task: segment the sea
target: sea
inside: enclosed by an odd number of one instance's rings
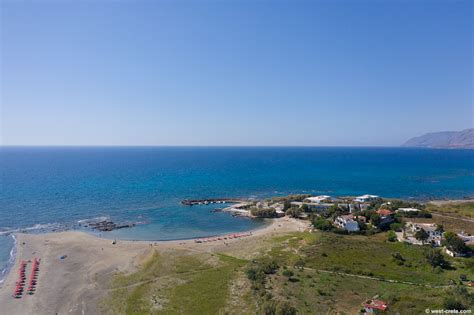
[[[135,227],[100,233],[100,237],[128,240],[170,240],[209,236],[254,229],[266,224],[263,220],[235,217],[228,213],[212,211],[222,205],[185,206],[180,203],[184,199],[219,198],[224,197],[261,198],[291,194],[321,194],[337,196],[372,194],[388,197],[422,200],[445,198],[465,198],[474,196],[474,150],[446,150],[436,149],[352,147],[4,147],[0,148],[0,280],[5,275],[15,256],[15,240],[11,232],[22,231],[37,233],[67,229],[82,229],[88,221],[107,219],[119,223],[134,223]]]

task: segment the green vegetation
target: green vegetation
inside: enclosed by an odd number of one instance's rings
[[[444,256],[441,251],[430,247],[394,242],[393,237],[398,226],[394,226],[392,230],[372,235],[346,235],[319,231],[295,233],[264,241],[258,241],[245,255],[249,260],[238,259],[233,255],[243,255],[242,248],[229,248],[225,255],[217,253],[180,251],[155,252],[139,270],[130,274],[118,274],[112,280],[108,297],[103,302],[103,313],[110,314],[295,314],[334,313],[354,314],[359,312],[364,301],[376,295],[389,304],[389,313],[412,314],[424,313],[425,308],[438,309],[461,309],[472,308],[474,295],[466,285],[474,273],[474,260]],[[321,230],[332,229],[331,222],[323,217],[313,216],[311,222]],[[447,246],[456,248],[461,245],[454,236],[448,233]]]
[[[250,209],[250,212],[253,216],[261,218],[274,218],[278,216],[276,210],[273,208],[260,208],[254,207]]]
[[[470,201],[468,202],[452,202],[444,203],[440,205],[432,203],[428,203],[426,206],[426,210],[433,212],[437,212],[443,214],[450,215],[454,215],[474,218],[474,201]]]
[[[287,202],[298,201],[300,202],[307,198],[312,196],[309,194],[295,194],[293,195],[282,196],[276,197],[272,197],[270,200],[270,201],[275,202]]]
[[[379,208],[386,209],[394,211],[400,208],[414,208],[422,210],[424,210],[426,206],[417,202],[412,202],[403,200],[395,199],[388,199],[378,198],[378,199],[371,202],[370,201],[369,209],[372,210],[378,210]]]
[[[397,236],[395,232],[391,230],[387,233],[387,240],[390,242],[396,242],[397,240]]]
[[[390,225],[390,229],[397,232],[401,232],[403,229],[403,224],[401,223],[393,223]]]
[[[244,266],[246,261],[223,255],[189,255],[181,253],[163,256],[155,252],[151,258],[146,262],[140,270],[129,275],[119,274],[115,276],[111,284],[111,291],[107,299],[102,302],[103,313],[118,314],[217,314],[226,307],[229,296],[229,286],[232,280],[236,275],[236,271]]]
[[[454,233],[452,232],[448,232],[444,233],[444,235],[445,240],[444,241],[444,245],[449,249],[457,253],[465,254],[469,251],[468,247],[461,238]]]
[[[471,309],[474,304],[474,293],[470,293],[466,287],[456,286],[451,290],[447,292],[447,295],[444,300],[443,305],[444,309],[451,310],[466,310]]]
[[[431,247],[388,242],[385,241],[388,233],[382,233],[368,237],[355,235],[348,236],[321,232],[294,234],[285,238],[279,238],[274,241],[274,246],[261,257],[262,261],[271,262],[279,266],[278,271],[264,274],[263,283],[253,295],[261,306],[260,310],[264,313],[271,308],[273,301],[286,301],[300,313],[331,312],[358,313],[363,301],[377,294],[390,305],[390,312],[404,314],[422,313],[427,308],[443,308],[445,296],[451,296],[460,299],[450,294],[448,285],[462,274],[473,270],[474,264],[470,265],[468,260],[446,258],[438,251],[433,257],[439,266],[439,257],[452,267],[445,269],[434,269],[427,257],[431,252]],[[259,262],[248,264],[254,267]],[[463,300],[464,305],[472,305]],[[392,280],[400,282],[389,282],[385,280]]]
[[[300,208],[292,207],[291,207],[287,210],[286,211],[286,215],[294,218],[298,218],[303,212]]]
[[[417,231],[414,235],[415,238],[420,241],[421,241],[423,245],[425,241],[429,238],[429,234],[422,228],[421,229]]]
[[[332,222],[321,217],[314,217],[312,221],[313,226],[318,229],[324,231],[329,231],[333,229],[333,227]]]
[[[342,235],[317,231],[312,233],[301,233],[295,238],[291,238],[275,247],[269,252],[280,266],[293,266],[296,261],[300,259],[304,260],[306,268],[311,268],[330,271],[373,276],[378,278],[412,282],[417,284],[446,285],[453,279],[458,279],[466,268],[473,270],[474,266],[469,267],[471,259],[453,259],[449,257],[445,258],[451,264],[453,268],[445,270],[440,274],[433,273],[432,267],[428,262],[425,255],[432,247],[413,245],[397,242],[386,242],[387,233],[382,233],[370,236],[354,235]],[[404,260],[403,266],[393,259],[397,252]],[[298,254],[295,255],[296,247]]]
[[[445,259],[440,250],[430,248],[430,249],[426,251],[425,256],[428,262],[433,268],[438,267],[445,268],[449,267],[449,264]]]
[[[167,305],[167,311],[162,313],[195,314],[209,314],[216,313],[225,307],[229,292],[228,287],[231,280],[234,275],[234,269],[242,265],[242,261],[235,258],[221,255],[219,258],[219,266],[210,269],[204,270],[183,278],[186,282],[175,287],[171,291],[169,297],[169,305]]]

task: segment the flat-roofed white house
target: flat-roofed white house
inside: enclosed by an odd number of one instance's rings
[[[418,212],[422,211],[420,209],[412,208],[399,208],[395,211],[398,212],[402,212],[406,213],[413,212]]]
[[[354,197],[354,201],[359,202],[369,202],[374,200],[380,197],[376,195],[370,195],[366,194],[366,195],[359,196],[355,198]]]
[[[357,221],[355,220],[353,215],[349,214],[350,215],[344,215],[336,217],[334,221],[334,225],[342,229],[344,229],[350,232],[354,232],[359,231],[359,226]]]
[[[318,204],[325,201],[331,201],[332,199],[332,197],[327,195],[322,195],[318,196],[315,196],[306,198],[302,201],[309,203],[318,203]]]

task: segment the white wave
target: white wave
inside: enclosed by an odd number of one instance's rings
[[[13,244],[12,249],[11,249],[9,254],[9,258],[5,266],[1,271],[0,269],[0,286],[3,284],[9,271],[14,264],[16,258],[17,246],[17,240],[16,238],[12,233],[11,236],[13,240]]]
[[[25,231],[44,230],[50,230],[58,228],[60,228],[64,225],[57,223],[49,223],[45,224],[36,224],[32,226],[28,227],[22,228],[7,229],[0,231],[0,236],[3,235],[8,235],[17,232]]]
[[[106,216],[99,216],[101,217],[97,217],[86,219],[78,220],[77,223],[82,224],[92,223],[97,222],[110,220],[110,217]]]

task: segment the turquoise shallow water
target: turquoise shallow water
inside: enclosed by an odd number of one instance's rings
[[[460,198],[474,195],[474,150],[443,150],[392,148],[254,148],[130,147],[0,147],[0,231],[9,231],[24,227],[39,232],[41,227],[72,226],[81,220],[99,217],[108,217],[118,222],[140,222],[135,228],[111,232],[106,237],[154,240],[189,238],[252,229],[262,225],[261,221],[233,217],[228,214],[209,212],[217,206],[189,207],[180,205],[181,200],[187,198],[220,197],[260,197],[293,193],[305,193],[339,195],[377,194],[381,196],[424,199],[438,197]],[[12,242],[11,238],[4,236],[0,238],[0,266],[8,259]]]

